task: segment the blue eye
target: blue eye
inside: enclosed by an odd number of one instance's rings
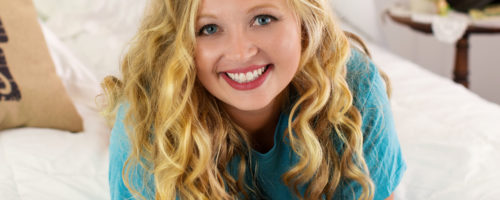
[[[208,24],[210,25],[206,25],[201,28],[199,32],[199,35],[210,35],[215,34],[218,30],[218,29],[217,25],[213,24]]]
[[[272,22],[270,21],[276,20],[276,18],[272,16],[268,15],[259,15],[254,18],[254,22],[253,25],[266,25],[270,23]]]

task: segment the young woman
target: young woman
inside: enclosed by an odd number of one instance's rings
[[[384,82],[377,69],[365,55],[351,46],[346,35],[335,21],[327,0],[152,0],[136,37],[123,61],[122,68],[123,80],[107,77],[103,83],[109,102],[106,113],[115,121],[111,136],[109,180],[112,199],[377,199],[390,199],[406,168],[397,137]]]

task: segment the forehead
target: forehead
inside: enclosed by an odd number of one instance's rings
[[[287,2],[289,0],[201,0],[201,4],[197,13],[201,15],[206,14],[218,14],[230,11],[233,12],[245,14],[246,13],[256,9],[268,7],[273,7],[277,9],[288,9]]]

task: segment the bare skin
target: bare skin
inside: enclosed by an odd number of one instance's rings
[[[232,117],[235,122],[249,133],[252,144],[253,149],[259,152],[264,153],[268,151],[273,147],[274,143],[274,135],[275,131],[279,118],[280,110],[280,106],[282,102],[281,98],[276,98],[273,102],[264,108],[259,110],[249,111],[241,111],[229,105],[225,105],[227,111]]]
[[[195,59],[197,70],[197,75],[201,83],[210,93],[223,102],[224,107],[237,124],[248,132],[255,149],[261,152],[265,152],[273,146],[274,132],[279,116],[280,103],[277,99],[279,95],[289,84],[297,71],[300,59],[301,49],[301,31],[299,21],[285,0],[272,1],[262,0],[204,0],[199,11],[196,27],[198,31],[195,53]],[[262,84],[252,89],[239,89],[232,86],[228,80],[228,72],[245,70],[254,66],[267,66],[272,64],[272,67],[266,68],[267,74]]]

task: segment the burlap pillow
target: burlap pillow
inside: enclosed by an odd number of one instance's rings
[[[37,19],[36,12],[31,0],[0,0],[0,130],[10,128],[27,126],[34,127],[53,128],[71,131],[72,132],[78,132],[83,130],[82,120],[66,92],[64,87],[56,72],[39,25]]]

